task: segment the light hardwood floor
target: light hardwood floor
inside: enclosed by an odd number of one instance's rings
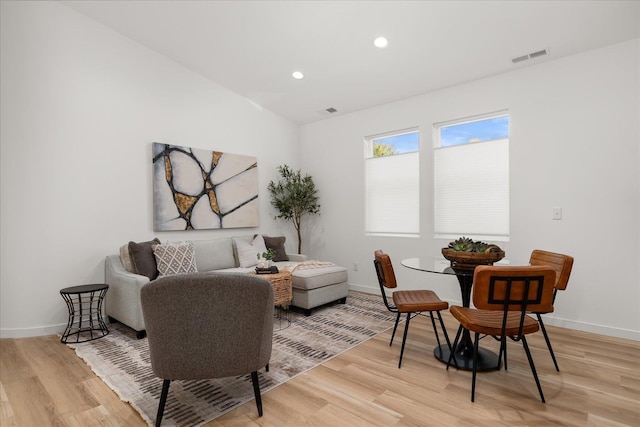
[[[530,336],[529,341],[547,403],[540,402],[536,387],[520,343],[511,343],[509,347],[509,370],[480,373],[477,380],[476,403],[470,403],[471,372],[448,370],[432,356],[435,341],[428,318],[418,317],[412,321],[402,368],[397,368],[401,337],[389,348],[390,330],[268,392],[263,395],[264,417],[258,418],[254,400],[209,423],[208,427],[231,426],[556,426],[640,426],[640,342],[552,327],[548,327],[560,367],[556,373],[541,334]],[[135,410],[122,401],[66,346],[54,336],[0,340],[0,426],[146,426]],[[456,321],[446,312],[445,321],[453,340],[457,326]],[[497,350],[496,343],[488,337],[481,345]]]

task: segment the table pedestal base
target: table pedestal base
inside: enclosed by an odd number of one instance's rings
[[[477,371],[483,371],[498,370],[501,368],[498,364],[498,355],[491,351],[479,347],[478,354]],[[473,368],[473,349],[460,345],[458,345],[455,351],[455,357],[459,369],[471,371]],[[450,351],[447,345],[444,344],[434,349],[434,356],[443,363],[447,363],[450,355]],[[455,368],[456,366],[452,358],[451,366]]]
[[[433,259],[426,259],[412,258],[402,261],[402,265],[409,268],[432,273],[447,274],[455,274],[460,286],[463,307],[470,307],[473,280],[476,264],[468,265],[457,263],[452,261],[451,266],[441,271],[435,270]],[[460,340],[455,349],[455,360],[459,369],[473,371],[473,341],[468,330],[462,330]],[[482,348],[478,348],[477,371],[500,370],[498,355],[496,353]],[[443,363],[447,363],[451,352],[447,345],[440,345],[434,349],[434,356]],[[451,364],[455,367],[456,365],[452,359]]]

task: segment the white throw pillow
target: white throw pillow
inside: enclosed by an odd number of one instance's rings
[[[243,240],[235,238],[233,239],[236,245],[236,246],[240,267],[250,267],[254,266],[258,263],[258,259],[257,255],[267,251],[263,236],[257,235],[250,244]]]
[[[165,276],[186,273],[196,273],[197,269],[193,244],[189,242],[162,244],[154,246],[153,250],[157,265],[158,271],[160,276]]]

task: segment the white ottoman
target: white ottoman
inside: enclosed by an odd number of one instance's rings
[[[295,269],[292,274],[292,305],[302,309],[307,316],[311,314],[311,309],[331,302],[338,301],[345,304],[348,293],[348,276],[346,268],[338,266],[326,266],[326,267],[303,269]]]

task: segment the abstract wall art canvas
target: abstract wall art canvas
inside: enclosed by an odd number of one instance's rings
[[[212,229],[251,227],[258,227],[259,221],[257,159],[253,157],[159,143],[153,143],[153,153],[154,231]]]

